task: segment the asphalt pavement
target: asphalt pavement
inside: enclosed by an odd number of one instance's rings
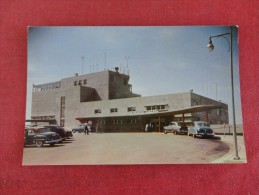
[[[47,145],[41,148],[38,148],[34,146],[28,146],[24,148],[23,165],[104,165],[149,164],[185,164],[228,163],[232,163],[233,149],[232,136],[220,136],[222,140],[216,139],[207,139],[195,138],[185,135],[175,135],[171,133],[167,134],[159,133],[104,133],[100,134],[92,133],[88,135],[81,133],[75,133],[73,139],[67,140],[60,144],[56,144],[53,148]],[[241,159],[237,161],[233,163],[241,163],[246,162],[245,151],[242,140],[243,140],[243,136],[239,136],[238,139],[239,150]]]

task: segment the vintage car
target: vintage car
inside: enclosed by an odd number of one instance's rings
[[[64,140],[65,140],[69,138],[68,134],[67,134],[65,129],[57,125],[44,125],[44,127],[49,129],[49,131],[54,132],[60,135],[63,141]]]
[[[188,129],[188,134],[189,136],[193,136],[194,138],[197,137],[207,138],[214,137],[214,133],[212,129],[210,128],[210,124],[206,122],[202,121],[195,121],[194,123],[193,121],[192,127],[191,125]]]
[[[187,134],[188,130],[188,128],[185,123],[181,122],[173,122],[175,121],[171,122],[170,123],[168,126],[164,126],[163,129],[164,129],[164,133],[167,134],[169,132],[171,132],[175,134],[175,135],[180,134]]]
[[[72,138],[73,136],[72,131],[68,130],[69,129],[65,129],[64,128],[65,132],[67,138]]]
[[[89,124],[84,124],[86,123],[82,124],[81,124],[76,127],[72,128],[72,132],[75,133],[77,132],[80,133],[85,131],[85,126],[87,125],[89,132],[93,131],[92,130],[92,126]]]
[[[56,133],[54,132],[50,132],[49,129],[40,127],[34,127],[30,128],[26,128],[25,130],[24,137],[24,146],[29,145],[36,145],[37,147],[41,147],[45,144],[49,144],[50,146],[54,146],[55,144],[60,142],[62,140],[60,136]]]

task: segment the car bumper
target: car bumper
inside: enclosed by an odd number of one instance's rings
[[[197,136],[208,137],[213,137],[215,135],[213,134],[197,134]]]
[[[57,143],[61,141],[62,141],[62,139],[59,139],[55,140],[50,140],[44,142],[47,144]]]

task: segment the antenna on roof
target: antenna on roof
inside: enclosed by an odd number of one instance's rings
[[[105,66],[104,70],[106,70],[107,66],[106,68],[106,51],[105,54]]]
[[[81,59],[82,57],[82,74],[83,76],[83,71],[84,59],[86,57],[82,56]]]
[[[128,61],[130,57],[129,56],[125,56],[126,64],[126,68],[129,76],[129,74]]]

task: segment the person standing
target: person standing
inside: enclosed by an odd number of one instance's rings
[[[99,135],[100,131],[100,128],[99,123],[97,123],[96,127],[96,131]]]
[[[89,135],[89,130],[87,125],[86,123],[84,131],[86,136],[86,134]]]
[[[96,131],[99,135],[99,133],[102,134],[102,128],[100,123],[97,123],[96,127]]]
[[[148,132],[149,130],[149,124],[147,123],[145,127],[145,132]]]

